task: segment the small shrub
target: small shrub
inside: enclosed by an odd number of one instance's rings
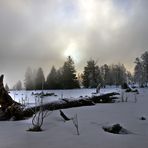
[[[115,134],[126,134],[130,133],[119,124],[115,124],[111,126],[104,126],[102,127],[105,132],[107,132]]]
[[[39,126],[34,126],[30,128],[26,131],[36,132],[38,132],[42,131],[41,127]]]
[[[143,117],[138,118],[141,120],[146,120],[146,118],[142,116]]]

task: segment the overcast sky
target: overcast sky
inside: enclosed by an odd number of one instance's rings
[[[86,61],[91,58],[97,60],[99,65],[106,63],[108,64],[119,63],[124,63],[127,68],[132,71],[134,66],[134,59],[148,49],[148,0],[12,0],[0,0],[0,69],[1,73],[5,74],[5,81],[11,86],[18,80],[24,80],[24,74],[28,66],[35,68],[42,67],[46,76],[53,64],[56,68],[62,66],[67,56],[71,55],[75,61],[76,69],[81,72],[83,68],[86,64]]]

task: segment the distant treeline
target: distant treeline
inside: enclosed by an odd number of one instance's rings
[[[112,65],[108,65],[106,64],[99,67],[95,61],[96,60],[89,60],[84,68],[84,70],[82,74],[77,74],[74,63],[73,59],[69,56],[61,68],[57,69],[53,65],[46,79],[45,77],[42,68],[40,67],[37,71],[30,68],[27,69],[25,75],[25,89],[28,90],[32,90],[51,89],[71,89],[83,87],[88,88],[96,88],[99,83],[103,87],[107,85],[120,85],[127,81],[127,76],[129,81],[132,81],[132,75],[128,72],[123,64]]]
[[[69,56],[61,68],[57,69],[53,65],[52,67],[47,77],[48,78],[45,78],[43,70],[41,67],[36,70],[32,70],[31,68],[27,68],[25,75],[25,77],[24,86],[26,90],[31,90],[52,89],[71,89],[83,87],[86,88],[96,88],[99,83],[103,88],[107,85],[117,85],[117,86],[121,85],[126,82],[127,83],[137,83],[141,86],[146,86],[148,82],[148,53],[146,50],[146,52],[142,54],[140,58],[136,58],[135,63],[135,67],[133,76],[129,71],[127,71],[124,65],[119,63],[120,64],[115,64],[109,65],[105,64],[101,66],[98,66],[96,61],[92,59],[88,61],[87,62],[85,67],[84,68],[83,73],[79,74],[77,74],[74,63],[73,59]],[[17,89],[18,90],[22,89],[22,86],[21,81],[18,81],[14,87],[13,89]]]
[[[30,68],[28,68],[25,74],[25,86],[26,90],[30,90],[35,89],[35,90],[48,89],[69,89],[78,88],[80,87],[78,79],[76,75],[76,71],[75,68],[74,63],[71,57],[69,56],[64,64],[60,69],[56,70],[57,69],[53,66],[46,79],[45,78],[42,68],[41,67],[36,71],[35,69],[34,71]]]

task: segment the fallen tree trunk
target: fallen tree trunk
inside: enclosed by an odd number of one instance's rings
[[[99,96],[93,96],[89,99],[91,100],[95,103],[113,103],[115,99],[116,99],[118,98],[115,96],[120,94],[116,92],[113,92],[109,93],[103,94]]]
[[[65,98],[57,101],[51,102],[45,104],[41,104],[41,105],[28,108],[22,108],[24,107],[20,104],[14,101],[5,89],[3,85],[3,76],[4,78],[3,74],[0,78],[0,106],[1,104],[0,113],[0,120],[8,120],[12,119],[13,120],[19,120],[23,119],[27,117],[31,117],[34,113],[38,111],[42,108],[42,110],[56,110],[60,109],[76,107],[85,106],[95,105],[97,103],[109,103],[114,102],[115,96],[119,94],[115,92],[100,95],[96,96],[88,97],[82,97],[78,99],[69,99]]]
[[[14,116],[16,119],[17,120],[23,119],[29,117],[31,117],[35,112],[39,111],[42,106],[42,110],[52,110],[50,111],[61,109],[76,107],[84,106],[88,106],[95,105],[97,103],[109,103],[114,102],[114,99],[116,99],[115,95],[119,95],[119,94],[114,92],[112,93],[103,94],[99,96],[94,96],[87,98],[82,98],[74,100],[68,99],[63,99],[56,101],[51,102],[37,106],[32,107],[23,109],[20,108],[22,107],[15,108],[16,111],[12,111],[10,116],[6,117],[5,115],[6,118],[1,118],[0,116],[0,120],[8,120],[12,117]]]
[[[111,93],[103,94],[99,96],[94,96],[87,98],[83,98],[74,100],[68,99],[62,99],[58,101],[51,102],[44,104],[42,104],[42,106],[35,106],[30,108],[25,109],[23,112],[24,112],[24,116],[32,116],[32,115],[35,111],[39,111],[41,107],[44,109],[42,110],[55,110],[68,108],[84,106],[88,106],[95,105],[97,103],[110,103],[114,102],[114,99],[117,99],[116,95],[119,95],[119,93],[113,92]]]

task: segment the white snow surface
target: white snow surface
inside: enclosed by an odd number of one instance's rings
[[[53,93],[57,96],[48,96],[43,98],[43,103],[51,102],[59,100],[62,98],[75,99],[79,99],[81,97],[89,97],[93,95],[95,95],[96,89],[71,89],[67,90],[43,90],[43,91],[44,94],[49,93]],[[38,104],[39,102],[40,104],[40,97],[38,97],[34,95],[32,95],[32,93],[36,94],[37,93],[41,93],[42,91],[42,90],[32,91],[28,91],[22,90],[24,91],[10,91],[10,95],[15,101],[19,102],[28,106],[33,106]],[[109,87],[105,89],[101,89],[99,94],[96,95],[99,95],[111,92],[120,92],[120,88],[113,87]]]
[[[19,121],[0,121],[0,148],[147,148],[148,146],[148,97],[148,89],[140,89],[140,94],[136,95],[138,101],[135,104],[135,94],[131,93],[125,94],[128,98],[128,102],[121,102],[119,101],[115,103],[105,104],[97,104],[94,106],[80,107],[67,109],[63,109],[63,112],[69,117],[73,117],[76,113],[78,117],[78,122],[80,134],[78,137],[75,127],[71,121],[64,122],[58,110],[51,113],[44,121],[43,127],[43,132],[31,132],[25,131],[31,126],[31,118],[27,120]],[[111,125],[117,123],[130,132],[130,134],[119,135],[105,132],[101,127]],[[82,96],[89,95],[96,90],[87,90],[83,89],[81,90],[75,90],[76,93],[73,92],[74,90],[62,91],[54,91],[56,95],[61,95],[61,92],[64,92],[64,96],[69,97],[78,97],[83,94]],[[140,120],[138,119],[143,116],[147,118],[147,120]],[[76,95],[74,96],[72,94]]]

